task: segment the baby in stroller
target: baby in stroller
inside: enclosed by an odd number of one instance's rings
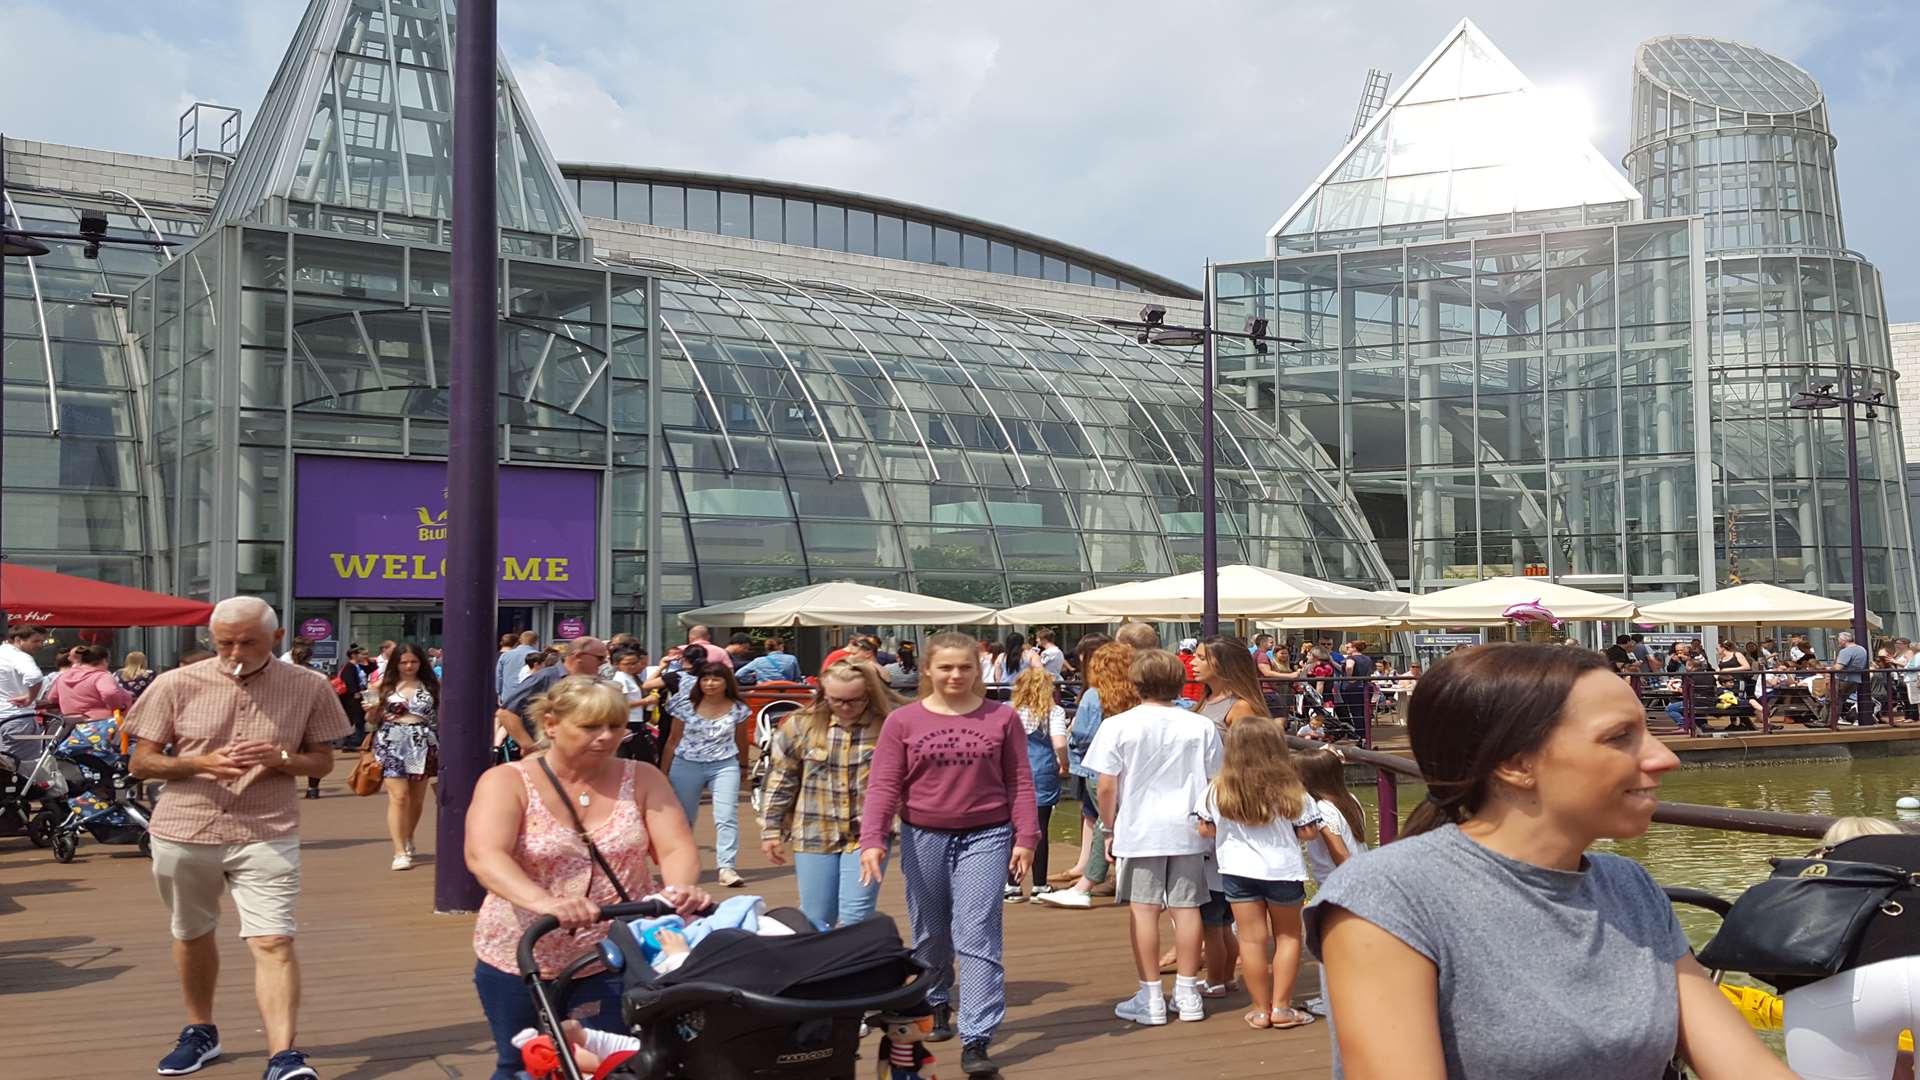
[[[757,913],[751,930],[744,919],[720,928],[688,926],[689,951],[663,975],[657,929],[673,909],[663,901],[651,899],[603,908],[601,915],[614,921],[606,940],[568,964],[553,981],[542,980],[532,952],[537,939],[559,927],[551,917],[535,921],[518,944],[519,969],[531,995],[555,1078],[608,1080],[742,1080],[771,1077],[805,1080],[856,1076],[862,1023],[869,1014],[914,1008],[925,999],[924,970],[901,943],[896,925],[887,917],[822,932],[791,908]],[[631,1041],[574,1040],[563,1023],[574,977],[603,966],[620,973],[623,982],[622,1013]],[[593,1061],[591,1073],[581,1071],[586,1059],[554,1049],[578,1044]]]

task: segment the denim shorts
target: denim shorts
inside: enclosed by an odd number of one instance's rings
[[[1270,881],[1227,874],[1222,874],[1226,900],[1230,903],[1241,903],[1263,901],[1271,904],[1296,905],[1303,903],[1306,895],[1304,882],[1284,880]]]

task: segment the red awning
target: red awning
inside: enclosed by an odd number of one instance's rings
[[[9,622],[68,627],[115,627],[178,625],[206,625],[214,607],[209,604],[37,569],[7,562],[0,564],[0,607]]]

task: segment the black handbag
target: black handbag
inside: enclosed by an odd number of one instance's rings
[[[1890,897],[1899,887],[1920,883],[1920,876],[1893,865],[1814,858],[1773,858],[1773,876],[1747,889],[1727,914],[1718,933],[1699,951],[1698,961],[1709,969],[1772,976],[1821,978],[1840,972],[1871,919],[1880,914],[1898,918],[1904,908]]]

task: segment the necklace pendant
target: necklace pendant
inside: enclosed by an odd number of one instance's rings
[[[585,808],[590,804],[590,791],[582,791],[578,797],[578,801],[581,807]]]

